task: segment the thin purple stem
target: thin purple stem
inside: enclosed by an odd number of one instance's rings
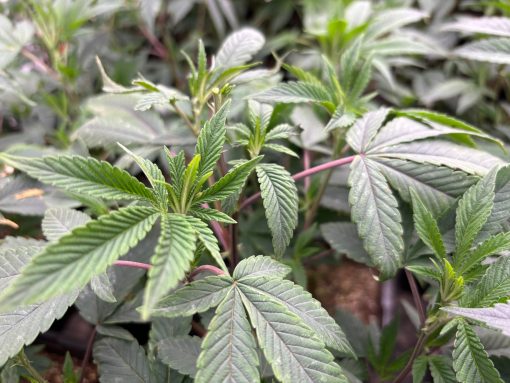
[[[309,150],[305,149],[303,153],[303,164],[304,170],[306,170],[310,169],[311,163],[311,153]],[[305,194],[309,189],[311,182],[310,178],[305,178],[304,183],[304,188]]]
[[[197,275],[203,272],[210,272],[216,275],[225,275],[224,271],[214,266],[210,265],[202,265],[193,270],[193,271],[190,275],[190,279],[192,279]]]
[[[292,176],[295,181],[305,178],[309,177],[315,174],[323,171],[350,163],[354,160],[355,156],[350,156],[332,161],[329,161],[325,163],[302,171]],[[258,192],[244,200],[240,207],[240,210],[250,205],[260,198],[261,194],[262,193]]]
[[[150,264],[143,263],[139,262],[129,261],[120,260],[120,261],[113,262],[115,266],[120,266],[138,268],[148,270],[152,267]]]

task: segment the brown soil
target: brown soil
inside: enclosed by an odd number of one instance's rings
[[[44,378],[48,380],[49,383],[63,383],[63,370],[64,356],[52,353],[46,353],[44,354],[54,362],[49,370],[44,373]],[[91,362],[85,368],[83,383],[98,383],[98,375],[96,366]],[[73,360],[75,368],[75,372],[79,371],[82,361],[79,359],[73,357]]]

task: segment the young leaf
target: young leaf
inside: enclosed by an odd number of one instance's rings
[[[161,231],[155,251],[154,255],[151,259],[152,268],[148,271],[148,281],[145,289],[144,300],[144,304],[141,312],[143,318],[148,318],[151,311],[160,299],[171,289],[177,285],[180,280],[184,278],[185,274],[189,269],[194,258],[195,244],[196,239],[195,232],[187,219],[183,216],[176,214],[167,214],[161,215]]]
[[[159,301],[158,306],[152,310],[151,315],[156,316],[170,317],[187,316],[206,311],[212,307],[217,306],[224,298],[227,293],[232,287],[232,278],[225,276],[211,276],[193,282],[177,290],[165,298]]]
[[[42,230],[46,238],[50,241],[56,241],[64,235],[70,232],[73,228],[84,225],[92,219],[86,214],[75,210],[63,208],[54,208],[52,209],[48,209],[45,214],[42,223]]]
[[[428,363],[428,358],[425,356],[421,356],[417,358],[416,358],[414,362],[413,361],[412,371],[413,383],[422,383],[424,380],[427,371]]]
[[[0,354],[0,367],[11,357],[15,356],[24,346],[32,343],[40,333],[47,331],[55,320],[63,316],[69,306],[73,304],[77,296],[77,290],[69,294],[59,296],[40,304],[25,306],[19,306],[10,311],[0,313]],[[30,261],[34,254],[41,250],[43,242],[35,242],[30,246],[20,246],[13,248],[9,248],[0,250],[0,291],[4,291],[10,285],[18,278],[22,270]]]
[[[199,240],[203,245],[209,252],[213,258],[223,271],[228,274],[228,270],[225,264],[219,248],[217,239],[211,229],[204,222],[199,219],[194,217],[186,216],[186,218],[191,225],[197,236]]]
[[[183,374],[188,375],[194,378],[196,374],[196,363],[200,354],[202,339],[196,336],[175,336],[161,340],[157,345],[157,355],[160,360],[167,365]]]
[[[253,99],[262,103],[314,103],[325,105],[332,113],[334,110],[334,105],[329,92],[323,85],[300,82],[288,82],[286,83],[281,83],[275,87],[266,91],[254,95]]]
[[[478,265],[486,258],[493,254],[497,254],[503,251],[510,250],[510,231],[505,233],[500,233],[490,237],[480,244],[464,258],[458,260],[457,265],[459,273],[464,273],[468,272],[473,268]]]
[[[198,383],[208,383],[213,381],[220,383],[226,382],[247,383],[255,382],[260,380],[259,372],[257,368],[259,363],[255,340],[252,334],[252,330],[242,303],[239,291],[235,289],[231,289],[217,309],[214,317],[208,327],[208,333],[202,343],[202,351],[198,359],[196,381]]]
[[[269,227],[271,231],[273,239],[273,245],[276,257],[281,257],[284,253],[287,246],[298,223],[298,198],[297,189],[295,183],[290,174],[282,166],[275,164],[261,164],[256,167],[256,170],[261,190],[261,194]]]
[[[85,286],[93,276],[101,273],[116,260],[125,254],[147,234],[155,222],[158,216],[153,208],[132,206],[121,209],[75,229],[70,233],[60,238],[58,242],[50,244],[27,265],[22,274],[2,296],[0,305],[5,308],[25,304],[40,302]]]
[[[430,370],[434,383],[455,383],[457,382],[454,371],[452,367],[452,362],[450,358],[446,356],[442,355],[431,355],[427,357],[429,365]]]
[[[283,305],[273,301],[269,301],[258,294],[256,290],[242,283],[239,287],[242,299],[253,326],[256,330],[258,342],[262,349],[267,360],[271,365],[276,378],[283,383],[303,382],[312,383],[319,382],[348,383],[339,366],[335,363],[332,355],[324,348],[324,344],[318,339],[311,329],[300,321],[299,317],[286,309]]]
[[[110,200],[129,199],[127,200],[139,199],[154,200],[151,191],[135,178],[125,171],[115,167],[104,161],[100,161],[90,158],[75,156],[52,156],[40,158],[19,157],[3,153],[0,156],[0,160],[13,167],[20,170],[41,181],[63,189],[72,192]]]
[[[259,278],[268,277],[281,279],[288,275],[291,271],[290,267],[274,260],[271,257],[259,255],[260,256],[252,256],[241,261],[236,267],[233,273],[233,278],[236,280],[245,280],[249,278]]]
[[[243,28],[229,35],[220,48],[215,58],[215,67],[223,69],[234,67],[244,64],[252,59],[252,58],[263,46],[265,42],[264,36],[259,32],[252,28]]]
[[[464,306],[473,307],[487,307],[499,302],[503,299],[506,300],[510,295],[510,257],[502,257],[490,265],[485,274],[475,287],[469,294],[465,296],[466,300],[462,302]]]
[[[463,196],[459,203],[457,210],[456,223],[455,227],[456,249],[455,256],[458,261],[462,260],[469,250],[490,214],[493,207],[495,182],[497,171],[492,171],[475,185],[472,186]]]
[[[223,177],[210,187],[203,192],[197,195],[197,198],[194,202],[195,205],[222,200],[237,192],[238,190],[242,188],[247,178],[253,169],[261,159],[263,156],[259,156],[243,163],[235,166]]]
[[[187,212],[191,215],[205,221],[213,221],[230,224],[236,224],[237,222],[232,218],[226,214],[215,209],[200,207],[196,206]]]
[[[370,256],[372,261],[381,271],[381,277],[384,279],[393,276],[401,265],[404,247],[403,238],[403,231],[398,204],[383,176],[378,169],[377,164],[370,159],[357,156],[351,165],[351,171],[348,181],[350,187],[349,198],[352,219],[357,225],[359,234],[363,241],[365,249]]]
[[[185,161],[185,156],[184,151],[180,151],[177,155],[173,156],[170,152],[167,147],[164,147],[169,167],[169,171],[172,183],[178,198],[182,190],[184,180],[183,179],[186,170]]]
[[[197,178],[200,179],[206,174],[214,169],[221,155],[225,141],[226,131],[225,125],[230,106],[230,101],[228,101],[216,112],[210,120],[206,122],[199,135],[197,141],[195,152],[201,156],[201,161],[199,166]]]
[[[96,342],[94,346],[94,359],[98,367],[101,382],[110,383],[114,383],[119,381],[120,376],[123,382],[130,383],[150,383],[154,380],[151,377],[151,371],[149,361],[142,347],[138,344],[136,340],[130,341],[112,338],[105,338]]]
[[[416,230],[420,238],[434,253],[439,259],[446,257],[446,252],[440,231],[437,222],[432,215],[427,209],[415,191],[411,189],[411,193],[413,204],[413,217]]]
[[[355,355],[341,328],[329,315],[319,302],[313,298],[310,293],[304,290],[301,286],[297,285],[290,281],[286,280],[281,281],[272,277],[268,278],[245,278],[239,279],[239,283],[249,286],[261,297],[265,297],[269,300],[274,301],[285,306],[290,311],[295,314],[307,325],[314,330],[320,340],[324,342],[327,346],[349,355]]]
[[[456,375],[458,381],[469,383],[503,383],[498,372],[494,367],[478,337],[470,325],[463,320],[459,320],[457,330],[454,346],[453,357],[453,364]]]

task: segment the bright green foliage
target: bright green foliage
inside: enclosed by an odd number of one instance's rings
[[[290,241],[294,230],[298,222],[298,196],[296,186],[289,173],[281,166],[274,164],[260,164],[256,168],[266,215],[267,221],[273,237],[273,245],[276,257],[281,257]]]
[[[40,302],[82,287],[94,276],[104,272],[108,266],[125,254],[143,238],[151,228],[157,219],[157,214],[153,208],[132,206],[121,209],[73,230],[70,234],[64,235],[60,240],[49,245],[24,268],[22,274],[2,296],[2,307],[15,307],[16,305]]]
[[[486,258],[491,255],[500,253],[503,251],[510,249],[510,232],[506,232],[497,234],[488,238],[471,251],[470,251],[468,255],[462,259],[458,259],[458,267],[461,272],[467,272],[481,263]]]
[[[440,260],[446,256],[446,252],[438,225],[432,214],[428,211],[416,192],[412,191],[411,192],[413,203],[413,217],[416,230],[420,238],[429,248],[433,250],[434,253]]]
[[[150,311],[163,296],[183,278],[190,267],[190,263],[193,261],[195,248],[195,232],[186,217],[176,214],[166,214],[161,216],[161,233],[153,256],[150,261],[153,266],[149,271],[148,276],[149,279],[145,289],[144,305],[142,309],[142,317],[148,318]]]
[[[241,261],[234,272],[235,280],[225,276],[208,277],[191,283],[176,291],[161,301],[152,314],[164,316],[185,316],[208,310],[212,306],[219,305],[209,327],[209,332],[202,345],[202,351],[198,361],[197,380],[210,382],[211,376],[221,376],[222,381],[257,381],[259,372],[252,368],[258,363],[254,339],[251,333],[251,326],[255,329],[258,341],[277,378],[284,383],[297,381],[314,382],[319,381],[330,382],[347,382],[340,368],[333,362],[333,357],[326,349],[322,340],[346,353],[353,352],[339,327],[310,295],[297,286],[287,281],[282,281],[283,276],[290,272],[288,268],[267,257],[257,256]],[[231,349],[232,353],[219,354],[219,349]],[[217,369],[220,364],[229,366],[224,370]],[[251,363],[245,364],[247,355]],[[245,358],[238,358],[242,354]],[[249,322],[246,316],[248,312]]]
[[[503,383],[498,372],[489,358],[474,330],[463,320],[459,320],[457,330],[453,354],[453,365],[456,372],[457,381],[464,383],[477,383],[481,382],[486,383]]]
[[[510,258],[506,257],[502,257],[490,265],[485,274],[472,291],[467,294],[463,302],[463,306],[470,307],[488,307],[496,303],[507,300],[510,295]]]

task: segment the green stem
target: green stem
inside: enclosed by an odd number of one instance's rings
[[[35,380],[39,383],[48,383],[48,381],[43,378],[39,373],[32,365],[30,361],[28,359],[23,349],[22,349],[18,355],[18,359],[20,363]]]

